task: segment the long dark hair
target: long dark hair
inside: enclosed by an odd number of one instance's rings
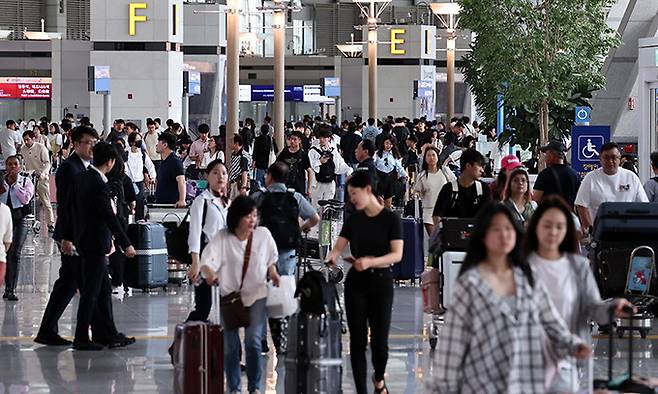
[[[427,163],[426,157],[428,152],[430,151],[434,151],[437,156],[437,160],[440,156],[440,152],[437,147],[431,146],[427,146],[424,153],[423,154],[423,162],[421,167],[421,171],[425,171],[424,172],[427,179],[429,175],[429,166]],[[440,171],[442,167],[439,159],[437,162],[437,169]]]
[[[459,277],[469,270],[475,268],[487,258],[487,249],[484,241],[491,225],[493,218],[498,214],[504,214],[514,228],[515,229],[517,242],[512,250],[508,255],[508,261],[512,267],[519,267],[523,272],[531,286],[534,286],[534,279],[529,265],[527,261],[521,257],[520,245],[523,234],[520,226],[515,222],[513,214],[504,204],[497,202],[489,202],[482,207],[475,219],[476,225],[471,235],[467,250],[466,256],[459,273]]]
[[[380,158],[383,156],[384,146],[385,141],[390,141],[392,145],[391,153],[395,159],[400,159],[401,156],[398,149],[397,141],[396,137],[392,134],[385,134],[381,140],[380,144],[378,148],[377,154]]]
[[[523,243],[523,251],[526,256],[538,250],[539,246],[537,235],[537,230],[538,224],[543,215],[550,209],[555,208],[562,212],[566,218],[567,232],[564,239],[559,246],[560,253],[578,253],[579,243],[574,219],[569,206],[563,198],[557,195],[548,195],[550,196],[544,197],[531,218],[527,228]]]

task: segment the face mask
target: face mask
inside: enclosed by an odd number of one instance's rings
[[[135,147],[140,148],[142,147],[142,140],[138,140],[140,141],[135,141],[134,144]]]

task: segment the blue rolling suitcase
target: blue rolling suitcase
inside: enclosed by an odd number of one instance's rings
[[[168,275],[167,266],[168,258],[165,234],[165,228],[162,224],[149,222],[138,222],[128,226],[128,235],[136,251],[136,257],[126,262],[125,284],[129,287],[145,290],[160,287],[166,288],[168,281]]]
[[[417,204],[416,213],[416,217],[406,217],[401,219],[404,245],[402,259],[400,263],[393,265],[392,270],[394,280],[412,280],[412,282],[421,277],[424,270],[424,252],[423,243],[424,235],[423,222],[419,212],[419,200],[414,200]]]

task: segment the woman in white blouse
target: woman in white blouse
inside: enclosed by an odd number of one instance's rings
[[[188,239],[188,245],[192,260],[192,264],[188,270],[188,276],[191,281],[197,282],[200,270],[200,255],[207,244],[219,231],[226,228],[226,221],[229,203],[227,190],[228,178],[227,168],[218,159],[209,163],[206,170],[207,174],[208,189],[195,198],[190,208],[190,229]],[[186,321],[207,321],[211,308],[211,287],[204,282],[199,282],[195,289],[195,308],[188,317]]]
[[[442,187],[446,184],[456,179],[454,174],[448,167],[439,165],[439,159],[440,151],[436,147],[427,145],[424,152],[422,163],[422,170],[416,180],[414,189],[418,194],[421,199],[423,209],[422,216],[425,228],[428,234],[432,234],[434,227],[432,215],[435,204]]]
[[[218,160],[224,163],[224,152],[220,148],[220,143],[219,145],[220,137],[218,136],[213,136],[209,138],[208,143],[207,150],[204,152],[200,168],[207,168],[208,164],[213,161]]]
[[[388,134],[383,137],[374,159],[379,181],[379,185],[378,196],[383,198],[385,203],[385,207],[392,209],[392,199],[395,194],[395,183],[400,179],[407,178],[407,174],[402,164],[401,157],[398,150],[395,136]]]
[[[227,216],[227,228],[220,231],[211,239],[201,255],[201,270],[207,284],[219,283],[221,297],[239,291],[243,305],[249,309],[250,323],[245,329],[244,340],[248,386],[248,393],[261,392],[263,366],[262,345],[264,327],[267,321],[266,303],[267,293],[267,276],[277,287],[279,283],[279,276],[276,269],[278,253],[275,241],[267,228],[257,225],[258,220],[256,202],[247,196],[240,196],[231,202]],[[238,328],[224,330],[224,367],[229,393],[241,392],[241,375],[240,362],[242,353]],[[246,259],[248,265],[243,279],[243,267]]]

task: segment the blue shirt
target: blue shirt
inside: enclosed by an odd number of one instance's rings
[[[185,172],[181,160],[172,152],[167,158],[162,161],[158,169],[155,196],[156,203],[163,204],[174,204],[179,201],[178,184],[176,178],[179,176],[184,176]]]

